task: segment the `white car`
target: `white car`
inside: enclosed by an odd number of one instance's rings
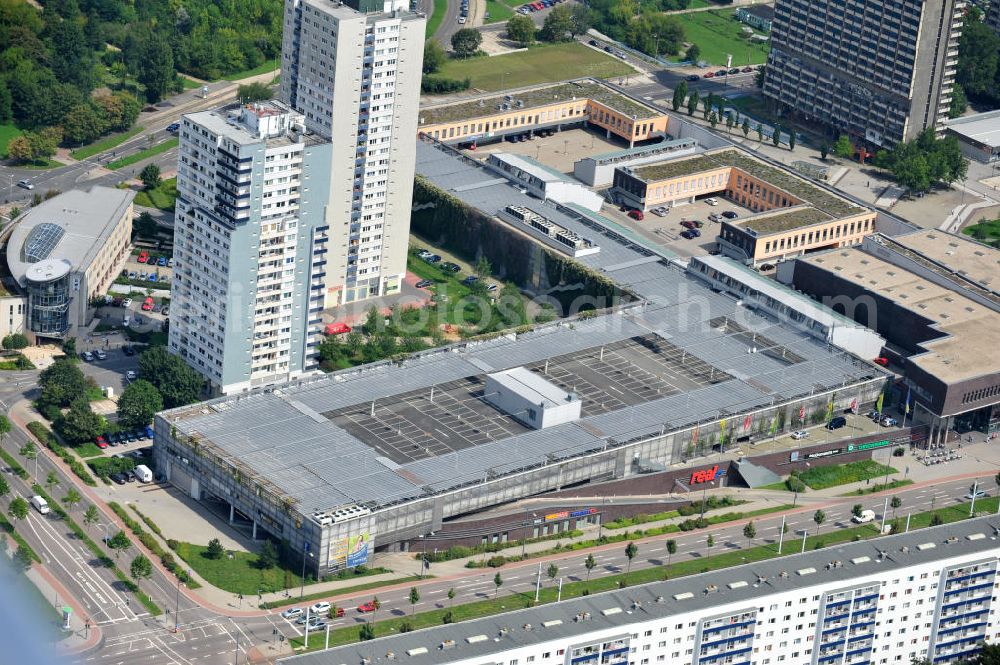
[[[130,308],[132,304],[132,300],[130,299],[125,299],[122,303],[122,307],[126,309]]]
[[[705,199],[705,203],[706,203],[711,206],[715,206],[719,203],[717,199],[713,197],[710,197]]]
[[[458,17],[458,23],[461,24],[465,24],[467,19],[466,18],[465,16],[462,16]]]
[[[311,614],[315,615],[319,615],[324,614],[328,612],[331,606],[329,602],[324,601],[320,601],[311,606],[310,610]]]
[[[94,355],[89,351],[85,351],[82,355],[83,359],[88,362],[90,362],[94,360]]]
[[[281,616],[286,619],[292,619],[301,616],[303,612],[302,608],[296,607],[291,608],[287,609],[281,613]]]
[[[800,440],[809,437],[809,432],[804,430],[800,430],[792,433],[791,438],[795,440]]]
[[[100,360],[105,360],[107,359],[107,355],[105,351],[101,349],[99,349],[95,351],[96,358]]]
[[[126,379],[132,381],[136,380],[137,376],[136,372],[133,370],[128,370],[126,373]]]
[[[970,491],[966,494],[964,498],[969,500],[982,498],[988,496],[986,492],[978,489],[974,491],[970,488]]]
[[[17,182],[17,185],[22,188],[29,190],[33,190],[34,186],[28,179],[24,179]]]

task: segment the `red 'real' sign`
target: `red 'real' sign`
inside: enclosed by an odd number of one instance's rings
[[[718,464],[708,469],[696,471],[691,474],[690,480],[690,484],[699,484],[713,481],[716,478],[719,468]]]

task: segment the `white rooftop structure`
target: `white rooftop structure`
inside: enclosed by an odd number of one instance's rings
[[[953,119],[945,122],[946,130],[958,138],[964,155],[982,162],[992,162],[1000,158],[1000,109]]]
[[[562,204],[570,204],[574,203],[594,212],[600,211],[603,198],[598,194],[582,184],[562,173],[526,156],[510,153],[494,153],[489,155],[485,163],[488,168],[501,174],[516,184],[522,186],[532,195],[545,200],[552,200]]]
[[[563,389],[522,366],[487,375],[484,397],[488,402],[524,423],[537,429],[578,420],[581,416],[582,402],[576,395]]]

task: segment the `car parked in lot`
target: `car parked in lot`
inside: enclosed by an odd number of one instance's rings
[[[137,379],[137,375],[136,371],[132,370],[127,370],[125,375],[127,380],[132,381],[136,380]]]
[[[599,46],[598,42],[596,40],[592,39],[588,41],[588,44],[593,47],[595,47]]]
[[[704,200],[705,203],[711,206],[715,206],[719,204],[719,202],[717,198],[713,197],[709,197],[705,199]]]
[[[455,273],[460,271],[460,266],[452,262],[444,262],[440,267],[444,270]]]
[[[880,422],[883,427],[893,427],[898,425],[898,421],[893,417],[889,416],[885,416]]]
[[[470,275],[465,277],[462,281],[465,284],[469,285],[479,280],[479,277],[475,275]]]
[[[331,605],[328,601],[320,601],[310,606],[310,612],[313,614],[322,614],[326,613],[329,609]]]
[[[82,353],[82,357],[84,361],[90,362],[94,360],[94,356],[92,352],[88,351],[86,351]]]
[[[805,430],[800,430],[792,433],[791,438],[795,440],[800,440],[809,437],[809,432]]]
[[[728,74],[733,75],[731,74],[736,74],[740,73],[740,69],[738,68],[732,68],[728,70]]]
[[[651,212],[656,215],[662,217],[666,216],[669,212],[671,208],[664,206],[658,206],[660,207],[652,208]]]
[[[983,498],[989,495],[984,490],[978,489],[976,485],[971,486],[969,492],[963,497],[969,500]]]
[[[698,233],[697,230],[686,230],[682,232],[681,231],[680,236],[689,240],[698,237]]]
[[[374,612],[376,608],[374,601],[369,601],[358,606],[357,610],[362,613]]]
[[[142,311],[151,311],[153,307],[154,303],[152,297],[147,297],[141,307]]]
[[[728,219],[735,219],[739,216],[736,212],[727,210],[722,212],[722,216]]]
[[[178,132],[180,127],[180,123],[175,122],[170,124],[165,128],[168,133],[174,133]]]
[[[628,217],[629,217],[637,221],[641,221],[644,219],[644,215],[643,211],[637,209],[633,209],[628,212]]]
[[[715,73],[713,72],[707,72],[707,73],[703,75],[703,78],[710,79],[708,78],[713,78],[715,77]]]
[[[686,77],[686,80],[690,82],[698,81],[700,78],[700,76],[696,74],[693,74]]]
[[[303,612],[302,608],[297,607],[293,607],[285,610],[286,611],[281,612],[281,616],[286,619],[292,619],[301,616]]]
[[[147,250],[142,250],[137,258],[137,262],[145,264],[149,258],[149,254]]]
[[[109,478],[114,482],[119,485],[123,485],[127,483],[127,478],[125,474],[121,472],[117,472],[110,475]]]
[[[427,279],[419,281],[415,284],[416,288],[426,288],[433,285],[435,281]]]
[[[749,73],[754,71],[754,68],[751,66],[747,66],[740,70],[744,73]]]
[[[717,77],[724,76],[728,73],[726,69],[720,69],[715,72],[715,76]]]
[[[718,222],[722,219],[720,215],[713,213],[709,215],[708,214],[708,219],[713,222]]]
[[[697,228],[696,227],[693,221],[689,220],[681,220],[680,225],[684,227],[690,229],[692,229]]]
[[[888,366],[889,362],[887,358],[885,357],[878,357],[873,359],[873,362],[881,366]]]
[[[107,439],[102,435],[98,435],[95,440],[95,444],[100,448],[105,450],[108,446]]]
[[[846,418],[842,416],[838,416],[833,418],[827,423],[826,428],[829,430],[833,430],[845,427],[847,423]]]

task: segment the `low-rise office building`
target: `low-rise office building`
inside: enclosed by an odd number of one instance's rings
[[[526,156],[507,153],[494,153],[489,155],[485,163],[487,167],[501,174],[515,184],[537,198],[554,201],[564,205],[575,204],[595,212],[600,212],[603,199],[600,195],[561,173]]]
[[[931,441],[943,441],[948,430],[1000,432],[1000,359],[994,347],[1000,336],[1000,292],[997,281],[1000,251],[967,238],[935,230],[923,230],[890,238],[879,233],[866,238],[861,247],[840,249],[778,265],[778,278],[881,334],[888,340],[887,356],[902,367],[907,391],[913,401],[911,414],[932,424]]]
[[[456,103],[420,108],[418,132],[431,138],[450,143],[500,140],[505,137],[548,129],[561,129],[583,125],[603,129],[609,138],[615,135],[632,146],[635,142],[659,138],[668,132],[668,116],[664,112],[615,90],[596,80],[584,79],[551,86],[523,90],[500,96],[493,95]]]
[[[969,116],[965,116],[945,121],[946,133],[957,138],[963,154],[969,158],[984,163],[991,163],[1000,159],[1000,110],[994,110]]]
[[[14,304],[8,305],[8,325],[13,328],[14,310],[25,317],[22,331],[36,338],[61,339],[75,336],[92,318],[91,300],[103,296],[120,273],[130,252],[134,191],[96,186],[87,191],[72,190],[42,202],[23,216],[10,236],[7,245],[7,263],[13,279],[26,298],[23,311]]]
[[[359,665],[371,662],[410,665],[892,665],[926,658],[935,665],[949,665],[969,658],[1000,637],[1000,624],[993,603],[1000,551],[991,519],[980,518],[868,541],[862,541],[609,592],[583,596],[470,621],[448,624],[285,658],[278,662],[289,665]]]
[[[865,235],[875,230],[876,213],[794,173],[754,158],[737,148],[726,148],[634,168],[624,167],[616,169],[612,194],[615,200],[630,207],[645,210],[663,205],[668,206],[682,205],[708,196],[721,195],[757,214],[738,220],[723,220],[717,240],[722,253],[749,264],[758,265],[833,247],[851,246],[860,243]]]

